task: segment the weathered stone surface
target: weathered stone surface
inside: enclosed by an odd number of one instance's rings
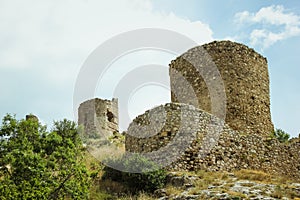
[[[286,143],[281,143],[275,139],[269,139],[268,136],[273,130],[270,113],[269,82],[267,60],[253,50],[244,45],[228,41],[214,42],[198,47],[193,48],[170,63],[170,71],[172,98],[172,103],[156,107],[137,117],[130,125],[126,134],[125,145],[126,151],[142,153],[154,161],[165,166],[170,170],[184,170],[189,171],[203,169],[210,171],[231,171],[241,169],[255,169],[288,176],[294,179],[300,179],[300,136]],[[118,104],[117,99],[110,100],[92,99],[81,104],[78,112],[79,116],[78,124],[83,125],[87,134],[92,135],[89,139],[92,146],[96,148],[103,145],[101,139],[97,139],[99,135],[107,137],[118,131]],[[202,77],[187,60],[192,60],[201,67],[207,69],[213,61],[219,71],[224,83],[225,93],[227,97],[225,122],[221,120],[223,116],[213,115],[217,111],[222,111],[222,107],[211,107],[211,98],[203,76],[208,78],[211,83],[216,79],[214,72],[207,70],[202,70]],[[215,91],[221,96],[222,91]]]
[[[197,109],[190,105],[175,103],[170,103],[163,106],[159,106],[137,117],[129,126],[125,141],[125,145],[126,151],[133,152],[146,153],[153,152],[149,158],[163,165],[169,163],[166,168],[172,171],[184,170],[188,171],[204,169],[210,171],[230,171],[242,169],[252,169],[261,170],[287,176],[294,179],[300,179],[300,138],[296,138],[286,143],[281,143],[276,139],[267,138],[259,134],[242,134],[233,130],[226,123],[222,128],[222,124],[217,118],[202,110]],[[156,127],[155,124],[164,124]]]
[[[193,179],[188,180],[192,186],[187,188],[173,183],[171,179],[167,180],[167,186],[171,186],[177,188],[178,192],[175,194],[167,192],[166,189],[162,189],[155,191],[155,197],[161,200],[174,199],[180,199],[184,200],[191,199],[222,199],[226,200],[239,199],[265,200],[286,199],[297,199],[297,197],[300,197],[300,192],[299,183],[277,183],[279,182],[265,183],[260,181],[240,179],[233,174],[226,172],[222,175],[228,178],[216,177],[213,182],[204,187],[203,184],[200,184],[201,188],[199,188],[199,182],[202,178],[196,175],[189,177]],[[186,174],[178,174],[174,172],[169,175],[174,179],[176,177],[177,180],[186,179]]]
[[[215,109],[217,113],[219,108],[212,108],[211,97],[208,88],[207,83],[215,84],[212,80],[216,78],[211,66],[215,64],[223,80],[226,96],[226,122],[232,129],[240,131],[242,133],[247,133],[251,134],[256,133],[263,135],[269,135],[273,129],[273,125],[271,121],[270,108],[268,67],[266,58],[257,53],[253,50],[242,44],[229,41],[218,41],[193,48],[188,51],[171,62],[170,67],[171,91],[172,102],[177,102],[191,104],[210,113]],[[193,88],[193,93],[188,89],[189,85]],[[195,66],[199,66],[200,71],[197,71]],[[217,90],[214,86],[212,90]],[[206,81],[203,80],[206,76]]]
[[[84,102],[80,104],[78,111],[78,124],[84,127],[85,134],[89,135],[98,134],[103,137],[111,136],[114,132],[118,132],[119,129],[118,124],[118,99],[113,98],[112,101],[96,98]]]

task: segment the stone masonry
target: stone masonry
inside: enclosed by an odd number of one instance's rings
[[[287,143],[280,143],[277,139],[263,136],[257,133],[251,134],[242,134],[233,130],[226,124],[223,126],[217,118],[206,112],[190,105],[178,103],[171,103],[154,108],[137,117],[129,126],[125,142],[126,151],[132,152],[141,153],[151,160],[164,166],[171,171],[177,171],[184,170],[191,171],[196,170],[221,171],[232,171],[242,169],[247,169],[262,170],[269,173],[284,175],[296,180],[300,180],[300,138],[293,139]]]
[[[113,98],[112,100],[104,100],[96,98],[84,102],[80,104],[78,111],[78,124],[84,127],[85,134],[90,135],[98,135],[102,137],[107,137],[113,135],[113,133],[119,131],[118,122],[118,99]]]
[[[171,171],[189,170],[230,171],[242,169],[254,169],[287,176],[294,179],[300,179],[300,138],[295,138],[286,143],[281,143],[276,139],[270,137],[270,133],[274,130],[270,113],[269,82],[267,60],[253,50],[244,45],[228,41],[220,41],[193,48],[171,62],[170,67],[171,91],[172,103],[154,108],[137,117],[129,126],[126,136],[125,143],[126,151],[140,153],[152,160],[164,166]],[[203,76],[213,80],[216,74],[209,70],[203,70],[199,73],[192,64],[208,69],[211,64],[215,64],[222,78],[227,98],[226,105],[226,115],[225,122],[216,116],[211,114],[213,110],[218,110],[223,108],[211,108],[211,101],[207,86]]]
[[[171,171],[189,170],[228,171],[243,169],[254,169],[287,176],[294,179],[300,180],[300,136],[282,144],[276,139],[270,137],[270,133],[274,130],[270,113],[269,80],[267,61],[264,57],[244,45],[228,41],[219,41],[193,48],[171,62],[170,67],[171,93],[172,103],[156,107],[135,118],[128,128],[125,138],[125,148],[127,152],[140,153]],[[96,98],[82,103],[78,110],[78,124],[83,126],[91,144],[96,148],[102,145],[101,137],[108,137],[118,130],[118,99],[104,100]],[[224,107],[212,107],[212,102],[207,82],[213,83],[216,77],[213,71],[207,70],[212,64],[216,66],[222,79],[224,91],[218,89],[214,91],[217,97],[225,103]],[[224,112],[227,116],[217,115],[215,111],[220,113]],[[196,71],[195,64],[200,66],[200,72]],[[226,99],[221,99],[222,93],[226,94]]]
[[[215,64],[219,71],[224,84],[226,96],[226,122],[232,129],[251,134],[256,133],[263,135],[269,135],[274,129],[271,119],[270,108],[268,67],[266,58],[257,53],[252,49],[242,44],[229,41],[217,41],[191,49],[171,62],[170,67],[171,96],[173,102],[187,103],[206,111],[212,114],[211,100],[207,86],[202,76],[206,76],[210,79],[214,79],[210,71],[210,65]],[[198,101],[192,101],[192,93],[187,88],[188,83],[192,87]],[[196,63],[201,68],[209,67],[200,73],[194,67]],[[178,72],[184,79],[176,76]]]

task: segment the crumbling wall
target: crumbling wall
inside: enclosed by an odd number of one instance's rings
[[[84,102],[80,104],[78,111],[78,124],[84,127],[85,134],[90,135],[98,135],[102,137],[104,136],[106,137],[111,135],[119,130],[118,123],[118,99],[113,98],[112,100],[105,100],[96,98]]]
[[[171,171],[184,170],[190,171],[202,169],[212,171],[231,171],[241,169],[255,169],[277,174],[288,176],[294,179],[300,179],[300,138],[294,139],[287,143],[281,143],[276,139],[267,138],[259,134],[243,134],[233,130],[226,123],[222,128],[222,124],[217,118],[206,112],[189,105],[176,103],[171,103],[163,106],[159,106],[137,117],[129,126],[125,142],[126,151],[132,152],[145,153],[153,152],[149,158],[160,164],[170,163],[165,167]]]
[[[193,105],[210,113],[212,112],[210,95],[206,84],[202,76],[206,76],[211,79],[215,79],[209,70],[205,70],[201,75],[191,63],[191,60],[201,68],[210,67],[212,60],[218,69],[223,80],[226,96],[226,123],[233,129],[245,133],[252,134],[256,133],[267,136],[274,130],[271,120],[269,90],[269,82],[268,67],[266,58],[257,53],[252,49],[242,44],[229,41],[217,41],[197,47],[191,49],[171,62],[170,67],[171,97],[173,102],[179,102]],[[193,88],[197,101],[193,101],[193,94],[187,89],[189,84]],[[177,73],[184,77],[184,81],[178,77]]]

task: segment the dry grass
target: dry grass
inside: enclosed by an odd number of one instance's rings
[[[227,195],[228,193],[231,197],[232,195],[232,199],[235,198],[239,197],[245,199],[247,198],[247,195],[243,194],[243,193],[231,191],[227,191]]]
[[[224,182],[224,181],[228,179],[228,174],[225,172],[209,172],[201,170],[195,173],[199,178],[194,183],[195,187],[190,190],[189,193],[194,195],[199,194],[200,189],[201,190],[208,189],[208,188],[210,185],[217,186],[221,186]]]
[[[273,180],[272,181],[277,183],[278,184],[287,184],[292,182],[294,182],[288,179],[288,178],[284,176],[279,176],[281,177],[273,177]]]
[[[234,173],[237,178],[242,180],[257,181],[261,182],[268,183],[272,182],[272,177],[271,175],[261,171],[251,170],[245,169],[241,169],[243,170],[237,171]]]
[[[242,170],[234,172],[235,175],[238,179],[242,180],[246,180],[263,183],[268,184],[273,184],[281,186],[285,186],[293,182],[293,181],[284,176],[281,176],[271,175],[262,171],[254,170],[242,169]]]
[[[165,189],[167,195],[177,195],[183,192],[185,190],[183,189],[169,185],[167,185]]]
[[[118,147],[113,144],[109,144],[111,145],[105,145],[97,147],[89,147],[88,151],[89,151],[91,155],[92,155],[99,160],[104,160],[108,158],[117,158],[122,156],[125,152],[125,148],[122,146],[123,147]]]

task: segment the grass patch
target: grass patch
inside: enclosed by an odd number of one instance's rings
[[[272,182],[272,177],[271,175],[261,171],[251,170],[245,169],[241,169],[243,170],[237,171],[234,173],[237,178],[242,180],[257,181],[264,182],[268,182],[266,183]]]
[[[263,183],[267,184],[286,185],[289,183],[295,182],[289,179],[285,176],[280,175],[276,176],[277,175],[271,175],[262,171],[245,169],[244,169],[234,172],[235,175],[238,179],[243,180],[254,181]]]
[[[169,185],[167,185],[165,189],[167,195],[178,195],[184,191],[184,189],[180,189],[180,188]]]
[[[201,170],[194,173],[199,177],[194,183],[195,187],[190,189],[189,193],[194,195],[199,193],[200,190],[208,189],[209,186],[213,186],[218,187],[222,185],[223,185],[224,181],[229,179],[228,174],[227,172],[209,172]]]
[[[226,193],[229,194],[231,197],[231,199],[238,199],[236,200],[240,199],[244,199],[247,198],[247,195],[244,194],[239,192],[229,191]]]

